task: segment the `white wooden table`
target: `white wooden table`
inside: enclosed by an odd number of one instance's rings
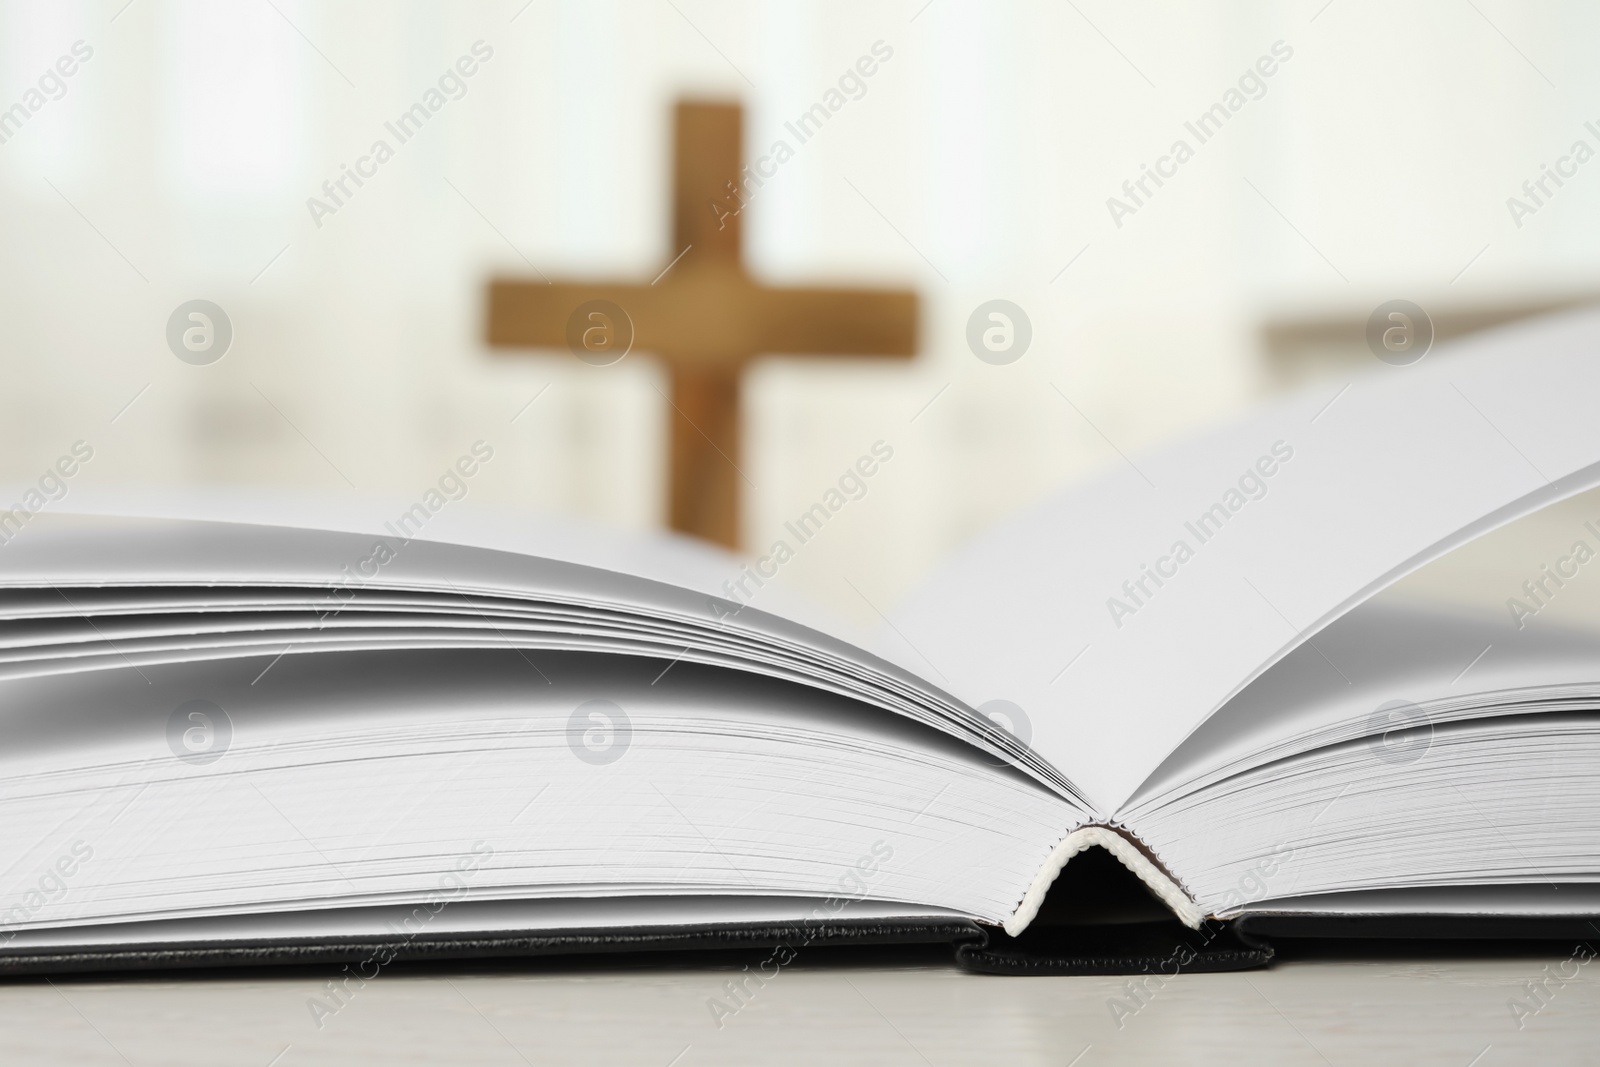
[[[333,970],[0,983],[0,1060],[7,1064],[185,1064],[293,1067],[311,1064],[621,1064],[686,1067],[709,1064],[1044,1064],[1086,1067],[1115,1063],[1407,1064],[1488,1067],[1514,1063],[1589,1064],[1600,1060],[1600,967],[1586,963],[1565,984],[1546,983],[1542,1009],[1517,1023],[1508,1004],[1515,997],[1532,1006],[1526,982],[1559,970],[1566,953],[1533,954],[1524,950],[1474,958],[1352,954],[1281,962],[1268,971],[1181,977],[1156,990],[1118,1027],[1107,1001],[1126,996],[1125,978],[992,978],[959,973],[936,953],[854,956],[816,952],[795,961],[718,1028],[707,1004],[754,954],[663,960],[539,961],[514,966],[394,969],[359,990],[318,1029],[309,1006]]]

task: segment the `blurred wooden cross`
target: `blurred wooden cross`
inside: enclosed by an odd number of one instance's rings
[[[676,104],[672,251],[676,257],[652,283],[546,283],[508,279],[492,279],[488,295],[488,343],[498,347],[569,347],[588,363],[615,363],[633,346],[665,358],[671,375],[670,524],[674,529],[737,548],[740,511],[740,374],[745,365],[761,354],[912,356],[916,347],[917,295],[905,290],[768,287],[748,276],[741,258],[742,207],[770,175],[741,170],[741,108],[737,105],[684,101]]]

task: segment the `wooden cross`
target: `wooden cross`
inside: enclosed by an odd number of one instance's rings
[[[742,208],[777,167],[769,156],[741,171],[741,108],[737,105],[682,101],[676,105],[672,253],[679,258],[651,284],[601,283],[546,283],[493,278],[488,291],[487,340],[495,347],[561,347],[580,343],[601,355],[612,345],[623,355],[631,323],[631,345],[666,359],[671,374],[670,524],[674,529],[737,548],[740,512],[740,374],[747,363],[761,354],[912,356],[917,344],[917,295],[912,291],[832,288],[779,288],[762,285],[747,274],[741,258]],[[606,308],[584,307],[603,300],[623,311],[623,321]]]

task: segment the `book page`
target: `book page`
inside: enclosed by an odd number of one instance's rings
[[[437,485],[422,486],[412,498],[390,493],[342,493],[208,487],[74,485],[65,499],[49,503],[44,513],[205,521],[366,534],[399,543],[415,539],[529,555],[641,577],[718,597],[728,597],[730,586],[743,578],[745,560],[719,546],[669,531],[638,531],[535,510],[486,504],[470,494],[470,481],[448,470]],[[760,607],[851,644],[862,644],[868,636],[816,602],[785,587],[770,583],[761,590]],[[27,486],[0,491],[0,501],[23,499]],[[16,534],[29,532],[26,524]]]
[[[1464,718],[1572,710],[1600,694],[1600,590],[1590,573],[1600,539],[1600,491],[1590,490],[1490,532],[1409,574],[1325,627],[1313,640],[1286,655],[1216,711],[1165,759],[1118,814],[1131,821],[1163,803],[1163,796],[1295,754],[1365,735],[1378,751],[1412,742],[1390,738],[1388,729],[1431,728]]]
[[[1461,542],[1600,482],[1600,428],[1592,399],[1600,394],[1600,313],[1586,310],[1475,337],[1408,367],[1380,365],[1346,383],[1325,383],[1265,407],[1233,425],[1151,455],[1132,455],[1094,483],[1061,495],[974,544],[898,610],[883,643],[973,706],[1004,699],[1023,710],[1036,748],[1106,813],[1115,812],[1168,753],[1234,693],[1299,643],[1370,595]]]
[[[91,609],[108,594],[138,592],[147,599],[220,586],[219,602],[239,601],[249,589],[310,591],[311,615],[285,629],[253,617],[199,626],[177,635],[157,619],[78,624],[73,648],[0,654],[0,678],[64,669],[91,669],[121,659],[142,664],[283,655],[292,647],[300,650],[509,647],[549,648],[650,656],[664,661],[664,670],[679,662],[711,664],[769,675],[847,696],[927,723],[1019,768],[1083,808],[1073,785],[996,723],[977,714],[917,675],[851,644],[772,613],[636,575],[524,554],[435,541],[241,523],[40,513],[0,548],[0,593],[21,594],[16,612],[37,613],[48,589],[61,599],[54,609],[70,618]],[[363,627],[362,605],[395,596],[420,602],[460,601],[466,615],[440,606],[391,618],[394,625]],[[476,609],[487,599],[513,615],[489,617]],[[28,626],[18,626],[16,638],[29,645]]]
[[[959,912],[922,905],[855,899],[825,903],[829,899],[779,896],[656,896],[640,897],[457,901],[430,914],[425,929],[429,941],[461,937],[520,937],[530,933],[634,929],[697,928],[728,924],[795,925],[818,922],[818,912],[833,921],[920,923],[947,923],[965,918]],[[242,941],[275,944],[335,938],[395,941],[396,929],[409,934],[418,927],[414,903],[121,923],[105,923],[9,931],[5,946],[10,952],[134,946],[208,946]]]

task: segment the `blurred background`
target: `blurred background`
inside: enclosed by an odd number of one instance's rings
[[[1383,370],[1362,339],[1369,314],[1396,298],[1425,308],[1440,339],[1588,298],[1599,280],[1600,8],[1575,2],[1311,0],[1285,3],[907,2],[734,3],[717,0],[506,0],[442,3],[276,0],[9,2],[0,5],[0,260],[0,484],[29,484],[81,439],[95,450],[70,489],[202,487],[414,500],[478,439],[496,450],[469,490],[474,502],[646,532],[662,528],[666,509],[667,375],[646,352],[597,368],[562,350],[490,350],[482,340],[489,277],[651,280],[671,261],[672,105],[682,96],[744,103],[747,158],[784,139],[794,150],[743,211],[747,267],[769,284],[904,285],[921,296],[921,353],[912,361],[772,357],[755,363],[743,380],[743,544],[762,550],[880,440],[894,456],[777,580],[865,622],[974,534],[1101,467],[1218,420],[1274,391]],[[233,335],[223,358],[203,366],[176,359],[166,332],[175,308],[199,298],[223,308]],[[969,316],[996,298],[1015,303],[1032,326],[1027,351],[1004,366],[977,359],[966,338]],[[804,144],[786,130],[867,55],[882,60]],[[403,144],[387,129],[469,54],[477,68]],[[394,153],[335,200],[325,189],[382,139]]]

